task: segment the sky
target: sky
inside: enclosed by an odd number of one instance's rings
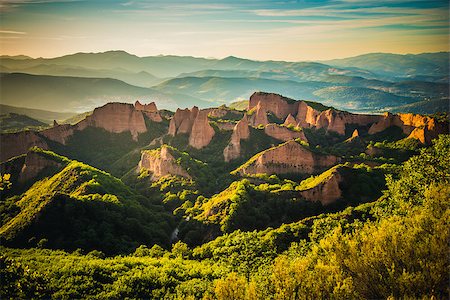
[[[374,1],[358,0],[238,1],[231,1],[133,0],[0,0],[0,55],[27,55],[33,57],[53,57],[80,52],[101,52],[111,50],[123,50],[139,56],[170,55],[223,58],[230,55],[259,60],[285,60],[289,61],[318,60],[348,57],[371,52],[408,53],[449,51],[449,0],[378,0]]]

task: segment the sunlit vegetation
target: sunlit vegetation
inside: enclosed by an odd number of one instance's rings
[[[446,298],[448,294],[449,269],[448,252],[450,209],[450,136],[441,136],[432,147],[421,150],[420,154],[404,163],[399,174],[388,176],[386,193],[376,201],[345,209],[339,212],[315,216],[262,231],[233,231],[199,247],[191,248],[182,242],[175,243],[170,250],[144,243],[127,256],[106,256],[98,250],[87,252],[80,250],[69,252],[34,248],[27,250],[2,248],[1,267],[1,296],[16,298],[114,298],[245,299],[366,298],[372,299],[401,298]],[[251,184],[247,181],[240,181],[227,192],[241,195]],[[46,241],[41,240],[36,247],[45,247]],[[66,190],[71,192],[73,184],[69,181]],[[271,177],[272,184],[279,180]],[[127,196],[117,191],[120,197]],[[227,198],[223,194],[216,197]]]
[[[66,162],[66,166],[59,172],[38,181],[23,194],[2,202],[2,211],[7,220],[0,229],[2,244],[18,246],[33,246],[41,243],[50,248],[76,249],[77,248],[102,250],[111,254],[128,250],[143,242],[157,242],[163,244],[168,244],[171,227],[169,219],[159,204],[138,194],[125,185],[118,179],[105,172],[76,161],[72,161],[51,152],[40,150],[42,154],[57,160]]]

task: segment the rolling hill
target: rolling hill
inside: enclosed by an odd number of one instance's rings
[[[0,104],[0,113],[3,114],[15,113],[16,114],[25,115],[42,122],[48,124],[52,124],[53,120],[62,121],[72,117],[76,114],[69,112],[67,113],[57,112],[38,109],[33,109],[21,107],[17,107],[8,105]]]
[[[42,75],[34,75],[18,73],[12,73],[10,74],[1,74],[2,87],[0,94],[3,104],[26,107],[35,109],[56,110],[63,112],[85,112],[105,103],[115,101],[133,103],[137,100],[144,102],[149,102],[154,101],[162,108],[172,108],[180,106],[188,106],[197,105],[203,107],[210,103],[189,96],[179,95],[170,91],[166,94],[153,89],[133,86],[115,79],[103,78],[66,77]]]

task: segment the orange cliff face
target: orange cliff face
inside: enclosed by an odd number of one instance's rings
[[[434,119],[430,117],[414,114],[397,114],[385,113],[378,122],[372,125],[369,130],[369,134],[375,134],[384,130],[392,126],[395,126],[401,128],[404,134],[408,135],[408,138],[413,138],[418,140],[424,144],[430,144],[432,139],[436,138],[439,134],[448,133],[449,131],[449,126],[448,122],[438,122]]]
[[[286,124],[294,124],[298,126],[307,128],[312,127],[321,128],[344,135],[347,124],[357,124],[363,126],[377,122],[380,117],[375,115],[358,115],[336,110],[331,108],[323,111],[316,110],[303,101],[296,101],[277,94],[258,92],[252,95],[249,102],[248,109],[254,111],[250,121],[251,125],[255,126],[268,124],[267,117],[267,113],[272,113],[279,118],[285,121]]]
[[[288,128],[274,123],[266,125],[264,130],[265,134],[279,140],[284,142],[290,140],[299,138],[303,141],[308,142],[306,137],[303,131],[301,130],[298,131],[292,130]]]
[[[260,104],[260,109],[266,113],[271,112],[278,118],[284,120],[289,114],[293,115],[297,113],[298,107],[298,102],[288,98],[282,96],[278,94],[261,92],[256,92],[251,95],[248,106],[249,111]]]
[[[81,131],[88,127],[93,127],[102,128],[109,132],[113,133],[130,132],[134,140],[137,140],[138,135],[147,131],[144,115],[151,114],[156,122],[161,118],[155,104],[151,103],[147,105],[143,105],[138,102],[136,104],[137,109],[132,104],[120,103],[109,103],[101,107],[95,109],[92,115],[88,116],[83,120],[74,125],[66,124],[59,125],[56,121],[53,127],[40,132],[26,131],[10,134],[1,134],[2,141],[1,145],[0,158],[3,161],[15,156],[27,153],[29,148],[35,146],[45,149],[49,149],[47,142],[49,140],[62,144],[66,144],[69,138],[73,135],[75,131]]]
[[[82,121],[75,125],[78,130],[81,130],[89,126],[94,127],[102,128],[109,132],[118,133],[129,131],[134,139],[137,140],[138,134],[143,133],[147,131],[143,114],[141,111],[137,111],[132,104],[118,103],[109,103],[101,107],[95,109],[92,115],[88,116]]]
[[[250,136],[250,132],[248,123],[248,119],[246,114],[244,114],[243,118],[234,126],[233,131],[230,142],[225,148],[223,152],[225,162],[238,158],[240,155],[240,141],[244,139],[248,139]]]
[[[316,186],[306,190],[300,191],[300,195],[306,199],[310,201],[316,202],[320,202],[323,206],[331,204],[335,202],[342,197],[342,192],[339,185],[344,180],[338,171],[334,171],[330,178],[329,178],[324,182],[320,183]]]
[[[215,134],[214,128],[209,124],[208,114],[210,113],[210,110],[200,110],[194,106],[191,110],[187,109],[182,110],[178,108],[170,122],[168,134],[174,136],[178,134],[189,134],[189,145],[197,149],[200,149],[208,145],[211,141]]]
[[[148,151],[144,151],[141,156],[141,159],[138,165],[138,171],[148,170],[152,173],[151,180],[156,181],[160,178],[168,175],[172,175],[179,176],[187,178],[192,178],[179,164],[177,164],[175,159],[166,145],[164,145],[159,149]]]
[[[306,173],[310,174],[315,173],[326,167],[334,166],[339,161],[338,157],[330,155],[322,155],[314,153],[295,141],[290,141],[273,148],[266,150],[257,155],[249,164],[244,166],[237,170],[241,175],[250,174],[258,174],[260,173],[275,174],[302,173]]]
[[[193,124],[191,133],[189,137],[189,145],[197,149],[201,149],[208,145],[211,141],[215,134],[215,130],[209,123],[208,115],[208,111],[201,110],[195,119]]]
[[[162,122],[163,119],[162,118],[156,106],[155,102],[152,102],[148,104],[142,104],[138,101],[136,101],[134,106],[137,111],[141,111],[151,120],[155,122]]]

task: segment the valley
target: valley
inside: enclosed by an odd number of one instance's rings
[[[293,287],[300,288],[305,294],[328,297],[382,297],[408,295],[415,298],[433,285],[434,290],[426,295],[444,295],[446,290],[445,268],[441,263],[446,255],[445,228],[448,222],[449,125],[447,118],[406,113],[356,114],[315,102],[295,99],[272,92],[255,92],[247,98],[245,110],[226,106],[178,108],[174,111],[162,109],[154,102],[137,101],[133,103],[110,102],[68,122],[54,123],[43,128],[1,134],[0,169],[2,176],[0,196],[1,225],[0,230],[2,275],[10,278],[2,293],[19,297],[90,298],[166,298],[202,298],[206,295],[227,300],[231,292],[235,297],[261,299],[275,294],[282,298],[294,296]],[[363,266],[375,263],[380,255],[385,255],[389,264],[403,264],[403,270],[393,270],[389,280],[368,286],[366,276],[378,276],[387,270],[380,264],[368,272]],[[419,264],[425,255],[432,266],[426,280],[419,280],[425,271]],[[415,279],[401,284],[405,272]],[[408,292],[391,288],[403,285],[408,286]],[[400,236],[404,231],[413,231],[414,235]],[[440,235],[427,235],[430,228]],[[77,283],[68,283],[76,275]]]

